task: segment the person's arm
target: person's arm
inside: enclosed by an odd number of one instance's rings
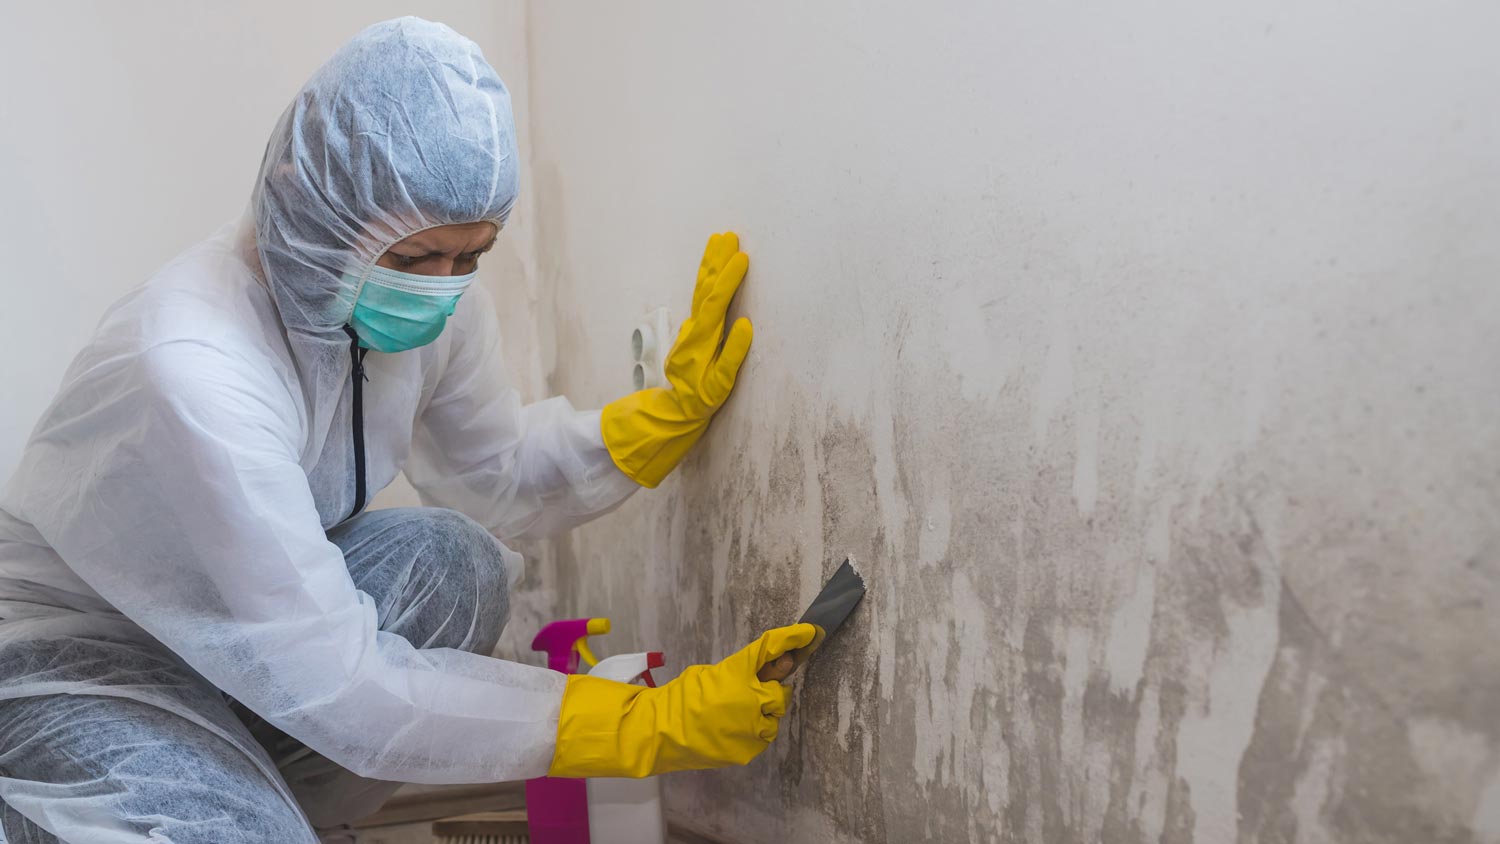
[[[551,765],[565,678],[555,672],[449,649],[418,650],[399,636],[378,631],[376,606],[352,584],[339,548],[327,541],[300,465],[296,409],[282,387],[253,364],[199,344],[176,342],[147,351],[68,399],[89,409],[55,414],[67,422],[40,428],[27,453],[20,510],[88,585],[214,684],[278,727],[343,767],[370,778],[431,783],[513,780],[542,775]]]
[[[452,334],[440,361],[441,375],[422,409],[414,431],[412,453],[404,471],[426,504],[463,511],[503,539],[545,537],[570,528],[618,507],[638,486],[616,468],[602,440],[599,411],[578,411],[561,395],[524,406],[517,391],[508,381],[493,304],[482,288],[475,287],[466,293],[448,327]]]
[[[427,503],[461,510],[504,538],[546,536],[577,525],[615,508],[639,486],[654,488],[682,461],[728,398],[752,341],[751,323],[744,317],[727,326],[727,311],[748,270],[748,259],[733,232],[711,236],[700,263],[690,308],[664,366],[670,386],[637,390],[596,412],[576,412],[563,396],[524,406],[507,382],[492,305],[481,289],[473,289],[460,304],[441,377],[420,418],[406,474]]]

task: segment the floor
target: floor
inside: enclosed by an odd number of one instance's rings
[[[380,812],[358,824],[361,844],[432,844],[432,823],[435,819],[476,812],[521,808],[524,804],[522,783],[504,783],[485,786],[449,787],[408,787],[399,792]],[[669,822],[669,844],[732,844],[728,840],[675,822]]]

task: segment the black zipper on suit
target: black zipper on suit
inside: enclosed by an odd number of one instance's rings
[[[368,350],[360,347],[357,335],[352,326],[345,325],[344,329],[351,339],[352,387],[352,440],[354,449],[355,469],[355,503],[345,521],[359,514],[365,507],[367,490],[363,411],[363,382],[368,380],[363,367],[363,360]]]

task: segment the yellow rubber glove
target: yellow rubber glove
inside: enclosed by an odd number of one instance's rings
[[[711,236],[700,264],[690,315],[682,324],[677,338],[663,365],[670,388],[654,388],[638,391],[604,407],[601,424],[603,439],[614,462],[624,473],[642,485],[653,489],[672,471],[701,436],[711,418],[728,397],[753,338],[749,319],[739,318],[725,336],[726,311],[748,269],[748,258],[740,249],[737,235],[731,232]]]
[[[811,643],[817,631],[812,624],[798,624],[769,631],[741,651],[712,666],[691,666],[669,683],[654,689],[581,675],[570,675],[562,702],[556,748],[549,775],[563,777],[643,777],[672,771],[710,768],[747,763],[764,750],[777,735],[779,719],[785,712],[791,690],[777,682],[762,682],[755,677],[761,667],[787,651]]]

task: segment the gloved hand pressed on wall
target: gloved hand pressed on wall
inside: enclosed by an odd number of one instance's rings
[[[748,269],[748,257],[739,250],[738,235],[728,232],[710,237],[699,268],[690,315],[682,325],[663,368],[670,387],[643,389],[604,407],[601,425],[604,442],[616,465],[627,475],[647,488],[654,488],[674,469],[705,430],[711,418],[728,397],[753,338],[750,320],[741,317],[725,334],[726,311]]]
[[[565,777],[644,777],[673,771],[711,768],[748,763],[767,747],[777,734],[780,718],[785,712],[791,690],[777,682],[762,682],[755,676],[762,666],[790,650],[810,644],[817,631],[811,624],[799,624],[767,631],[759,639],[716,665],[689,666],[680,676],[658,688],[648,688],[582,675],[570,675],[562,703],[555,753],[549,775]]]

